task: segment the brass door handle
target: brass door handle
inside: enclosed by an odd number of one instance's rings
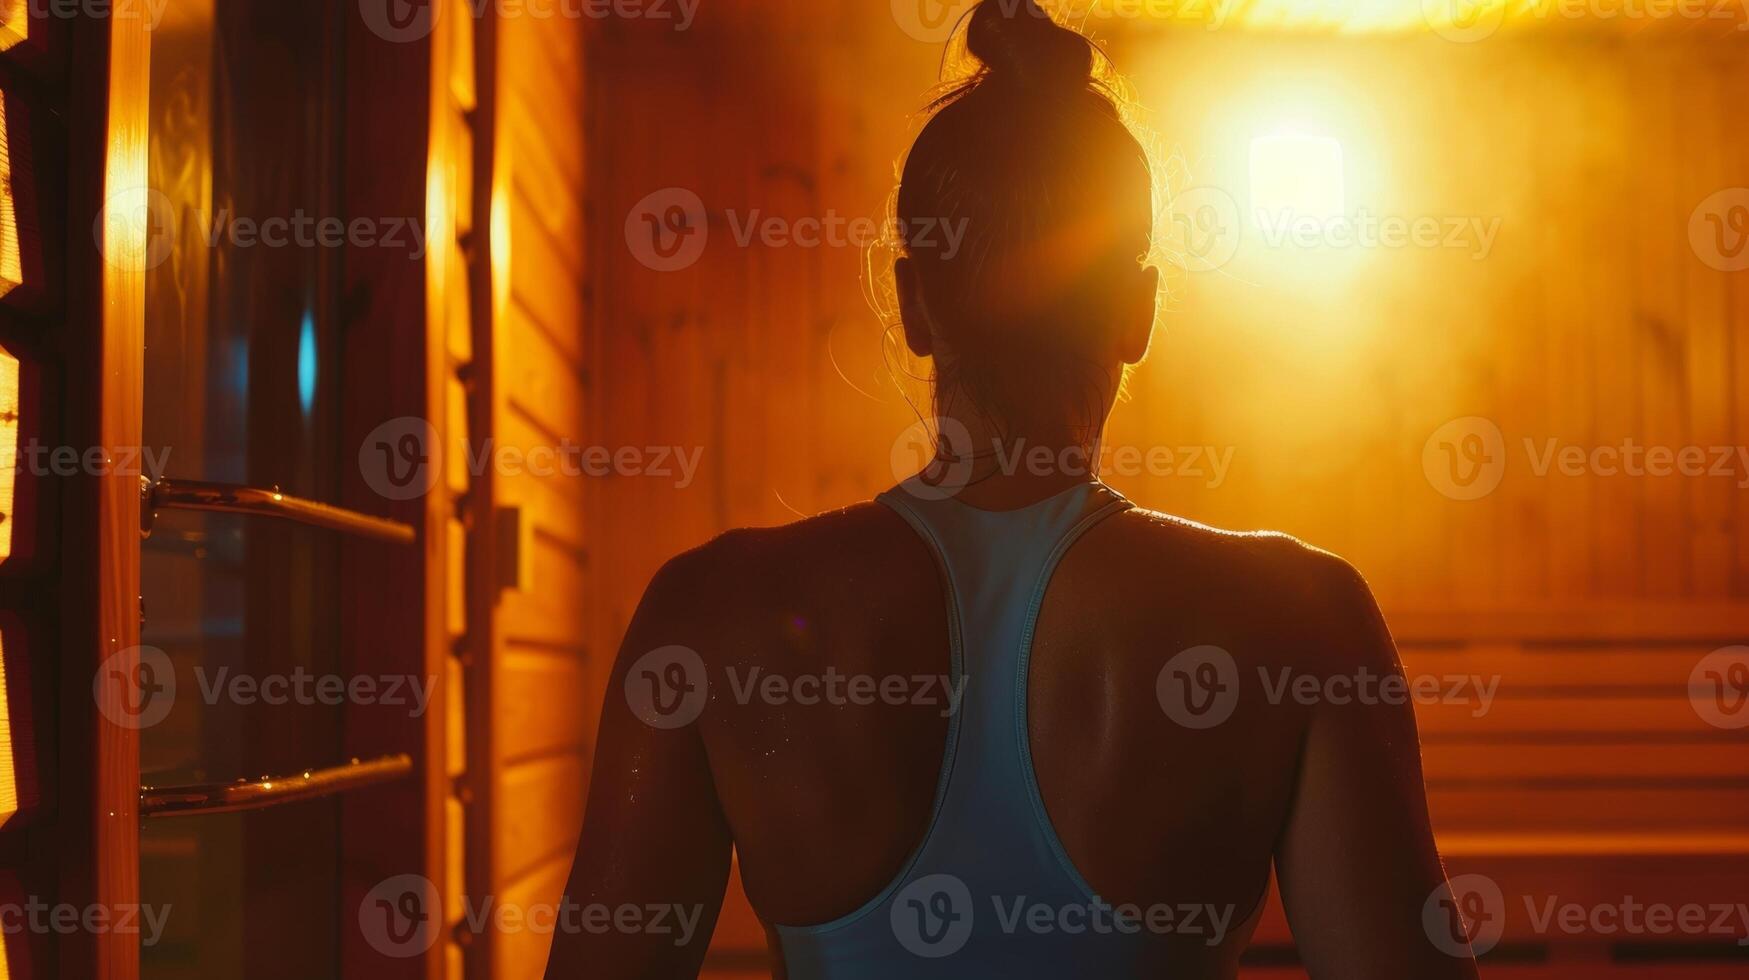
[[[264,777],[255,780],[160,787],[142,786],[140,793],[140,812],[143,817],[164,817],[215,814],[259,809],[350,792],[398,779],[412,772],[412,758],[405,753],[362,762],[355,758],[345,765],[323,769],[314,769],[283,777]]]
[[[155,481],[141,477],[142,512],[142,538],[150,537],[157,510],[171,509],[234,513],[282,519],[372,539],[404,544],[415,543],[417,536],[414,526],[284,494],[276,488],[264,489],[238,485],[180,480],[166,478]]]

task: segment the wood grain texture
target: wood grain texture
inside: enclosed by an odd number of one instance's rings
[[[60,787],[61,901],[110,908],[139,901],[138,731],[111,721],[101,707],[119,709],[120,687],[102,687],[110,699],[101,706],[85,695],[102,665],[128,670],[139,638],[139,497],[137,479],[119,474],[86,474],[67,482],[61,546],[63,564]],[[143,371],[145,229],[125,222],[99,221],[108,202],[142,197],[147,179],[149,37],[139,19],[80,20],[73,88],[69,220],[76,228],[102,228],[101,241],[70,236],[68,331],[64,351],[71,392],[64,432],[71,444],[117,449],[140,444]],[[59,971],[106,980],[132,980],[140,973],[136,936],[84,933],[59,937]]]

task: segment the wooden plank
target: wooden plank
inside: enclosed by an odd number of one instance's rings
[[[465,879],[465,858],[466,824],[465,809],[459,800],[452,796],[445,798],[445,857],[442,893],[446,924],[453,926],[463,919],[468,892]]]
[[[586,386],[574,359],[575,347],[561,347],[552,334],[537,328],[528,317],[513,315],[506,318],[505,341],[501,359],[500,379],[510,404],[538,423],[548,433],[580,443],[586,420]],[[577,339],[574,335],[566,342],[573,345]]]
[[[530,318],[568,352],[571,361],[581,369],[582,353],[579,339],[585,320],[583,285],[577,280],[581,272],[580,264],[568,261],[553,248],[552,242],[521,198],[515,195],[510,202],[510,247],[513,258],[510,271],[510,292],[512,303],[522,315]]]
[[[514,121],[528,124],[517,127],[510,135],[511,172],[516,191],[531,216],[546,230],[552,244],[570,261],[580,260],[586,246],[584,204],[581,188],[583,174],[563,169],[565,165],[555,157],[546,130],[532,114],[534,110],[525,104],[513,103]]]
[[[445,700],[446,726],[445,750],[449,777],[453,780],[464,776],[467,771],[468,747],[467,674],[460,657],[451,656],[446,663],[447,685]]]
[[[533,128],[526,132],[509,134],[519,170],[524,160],[530,157],[537,161],[542,171],[565,189],[565,196],[579,200],[583,197],[586,162],[583,138],[574,126],[552,126],[555,116],[571,116],[579,125],[583,120],[565,106],[565,97],[558,95],[550,79],[537,89],[514,87],[507,91],[505,108],[519,129]]]
[[[495,862],[506,880],[514,881],[554,861],[570,861],[582,823],[588,762],[582,755],[567,753],[506,765],[494,790],[495,805],[499,808],[499,835],[495,849]]]
[[[581,554],[586,546],[588,533],[584,521],[584,481],[597,477],[565,475],[556,456],[552,458],[551,475],[540,475],[534,469],[547,469],[547,456],[537,455],[533,461],[539,466],[531,467],[527,453],[538,450],[541,454],[562,449],[563,438],[535,429],[520,412],[501,412],[498,435],[493,445],[496,451],[513,450],[524,455],[494,453],[479,465],[496,466],[495,477],[499,506],[525,508],[533,525]]]
[[[468,275],[469,263],[467,253],[457,241],[447,245],[450,251],[448,268],[458,271],[446,296],[447,310],[445,331],[447,352],[452,370],[459,370],[473,361],[473,299]],[[433,247],[445,247],[434,242]]]
[[[1470,739],[1541,735],[1558,736],[1575,733],[1692,735],[1702,739],[1733,738],[1700,718],[1687,698],[1574,697],[1570,698],[1534,697],[1530,698],[1498,698],[1486,707],[1469,701],[1417,704],[1416,713],[1422,736],[1429,740],[1461,737]],[[1742,740],[1749,745],[1749,735]]]
[[[590,679],[591,660],[582,656],[523,649],[508,645],[501,658],[493,716],[500,732],[495,746],[499,759],[512,761],[546,755],[568,753],[583,754],[593,741],[599,704],[590,699],[601,695]]]
[[[1694,667],[1714,648],[1685,646],[1584,648],[1489,646],[1400,649],[1406,673],[1412,678],[1480,677],[1483,684],[1498,682],[1497,696],[1508,697],[1560,688],[1575,694],[1586,692],[1610,693],[1609,688],[1637,689],[1641,695],[1657,693],[1675,697],[1685,697]]]
[[[1430,784],[1447,785],[1488,781],[1515,785],[1554,781],[1632,784],[1656,781],[1671,783],[1726,780],[1749,786],[1749,746],[1724,742],[1665,745],[1638,744],[1625,740],[1582,745],[1532,744],[1506,746],[1483,744],[1433,742],[1423,747],[1424,772]]]
[[[1650,206],[1634,209],[1621,253],[1630,259],[1618,281],[1634,287],[1615,301],[1632,317],[1637,357],[1626,350],[1610,353],[1601,360],[1624,363],[1639,376],[1627,392],[1602,388],[1604,400],[1636,394],[1641,410],[1637,444],[1675,451],[1690,443],[1688,409],[1691,377],[1687,369],[1695,335],[1706,328],[1695,316],[1693,291],[1684,288],[1684,270],[1687,266],[1686,223],[1680,216],[1689,209],[1687,184],[1704,148],[1695,145],[1696,114],[1659,113],[1641,121],[1633,142],[1655,155],[1648,163],[1673,179],[1645,180],[1646,171],[1624,167],[1615,180],[1615,194],[1641,194]],[[1635,486],[1640,498],[1639,594],[1651,597],[1679,597],[1691,594],[1691,530],[1688,477],[1617,477]],[[1630,106],[1640,100],[1664,105],[1695,101],[1702,76],[1693,66],[1668,62],[1665,69],[1623,85],[1619,71],[1616,93]]]
[[[532,541],[532,587],[526,590],[512,590],[504,593],[501,610],[504,619],[506,640],[521,645],[576,652],[582,647],[587,623],[587,578],[583,565],[570,548],[536,532]]]
[[[1749,822],[1749,789],[1661,789],[1656,792],[1623,790],[1619,788],[1515,790],[1509,793],[1486,789],[1429,789],[1428,800],[1436,831],[1519,830],[1537,829],[1554,832],[1580,832],[1594,830],[1695,830],[1732,831]]]
[[[1688,642],[1727,645],[1744,642],[1749,633],[1749,603],[1730,601],[1629,602],[1598,600],[1567,601],[1538,605],[1501,606],[1490,608],[1387,608],[1386,619],[1399,645],[1428,645],[1445,642],[1586,642],[1632,644],[1652,642]]]
[[[492,957],[494,977],[509,978],[538,977],[543,975],[552,936],[543,930],[521,928],[492,930],[496,938]],[[570,865],[570,854],[533,870],[518,881],[506,883],[495,904],[525,913],[530,910],[555,908],[562,897]]]
[[[139,823],[140,733],[113,721],[129,693],[118,686],[102,686],[102,704],[87,695],[100,668],[132,677],[139,639],[140,554],[138,477],[119,472],[76,475],[61,488],[59,713],[54,784],[55,900],[70,907],[119,909],[140,903]],[[44,213],[65,213],[70,228],[101,228],[102,242],[73,237],[59,244],[67,258],[66,328],[57,345],[65,354],[66,410],[61,433],[70,445],[121,447],[141,445],[145,294],[148,230],[137,223],[105,220],[104,210],[145,196],[148,186],[150,36],[142,18],[81,18],[66,28],[74,42],[65,115],[68,145],[65,198],[45,204]],[[115,930],[80,930],[54,938],[58,974],[132,980],[140,973],[139,936]]]
[[[565,172],[580,177],[585,173],[586,157],[582,123],[586,109],[584,75],[581,63],[581,45],[558,43],[560,31],[532,33],[513,27],[505,31],[504,41],[509,46],[503,67],[505,87],[500,93],[501,103],[513,116],[525,113],[549,142],[556,164]],[[570,125],[553,125],[556,120]]]
[[[1729,158],[1743,142],[1727,108],[1739,98],[1739,91],[1725,92],[1731,81],[1721,65],[1709,59],[1693,63],[1686,74],[1693,80],[1671,99],[1693,105],[1693,111],[1672,117],[1684,119],[1685,164],[1674,171],[1682,176],[1680,208],[1668,223],[1677,282],[1682,284],[1686,310],[1685,363],[1681,365],[1689,444],[1704,447],[1737,446],[1731,414],[1735,393],[1731,383],[1731,351],[1734,344],[1729,315],[1730,277],[1722,277],[1698,262],[1688,239],[1688,220],[1696,206],[1716,189],[1740,182],[1741,173],[1734,173]],[[1684,531],[1689,547],[1688,579],[1694,595],[1711,597],[1730,595],[1734,544],[1731,527],[1733,499],[1743,495],[1731,478],[1705,477],[1679,480],[1686,492],[1689,522]]]

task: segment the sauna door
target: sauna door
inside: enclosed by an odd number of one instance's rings
[[[344,90],[347,4],[176,0],[152,33],[143,395],[142,486],[147,534],[140,547],[142,621],[137,695],[142,794],[139,889],[144,906],[173,909],[160,935],[141,936],[141,976],[176,980],[343,977],[349,939],[360,930],[359,900],[345,879],[346,808],[371,805],[384,780],[406,779],[414,746],[386,745],[354,766],[347,724],[355,709],[421,715],[432,706],[434,679],[398,670],[370,670],[351,660],[345,564],[358,553],[416,546],[413,525],[382,519],[392,499],[366,497],[351,510],[337,506],[361,466],[348,430],[346,384],[371,373],[348,361],[347,325],[368,298],[344,293],[342,272],[360,249],[401,250],[412,269],[421,262],[417,215],[365,214],[344,192],[348,106],[370,96]],[[301,790],[323,784],[336,792],[309,798]],[[415,169],[399,176],[416,185],[425,175]]]

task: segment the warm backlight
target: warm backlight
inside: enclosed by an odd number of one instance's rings
[[[1251,142],[1249,158],[1250,189],[1253,212],[1260,222],[1293,218],[1331,219],[1345,214],[1345,181],[1342,146],[1335,138],[1310,135],[1296,131],[1285,131],[1256,138]]]
[[[0,628],[0,827],[4,827],[18,812],[20,806],[15,758],[14,728],[9,706],[10,694],[5,662],[9,653],[6,647],[10,639],[5,630]]]
[[[22,42],[28,38],[29,11],[28,0],[0,0],[0,50],[6,50]],[[0,980],[3,980],[4,974],[0,972]],[[0,963],[1,970],[4,963]]]
[[[6,98],[0,93],[0,297],[23,283],[22,256],[11,160],[12,154],[8,139],[8,123]]]
[[[20,427],[20,366],[18,360],[0,348],[0,563],[4,563],[12,554],[15,522],[16,473],[18,438]]]

